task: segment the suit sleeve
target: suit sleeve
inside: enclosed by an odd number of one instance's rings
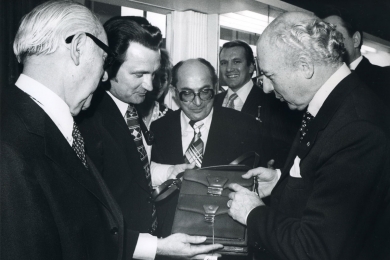
[[[56,225],[46,198],[34,172],[34,167],[28,164],[24,158],[9,145],[2,143],[1,146],[1,248],[1,259],[62,259],[60,238],[57,229]]]
[[[377,127],[365,122],[355,122],[344,127],[332,136],[328,137],[329,141],[317,158],[316,171],[307,173],[311,184],[307,187],[294,187],[298,180],[289,176],[279,203],[283,207],[277,208],[262,206],[255,209],[248,215],[248,237],[251,245],[260,245],[281,259],[348,259],[360,249],[364,238],[370,231],[383,198],[385,186],[389,184],[389,141],[383,132]],[[290,195],[297,199],[305,192],[309,194],[301,215],[293,216],[284,213],[286,204],[282,203],[283,198]],[[301,169],[302,176],[305,176]]]

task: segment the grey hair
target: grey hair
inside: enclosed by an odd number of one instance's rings
[[[104,32],[104,30],[98,18],[86,7],[78,3],[67,0],[53,1],[46,2],[36,7],[29,13],[23,17],[14,41],[13,47],[15,55],[20,63],[24,63],[26,58],[33,55],[46,55],[55,52],[59,46],[60,42],[65,41],[65,37],[81,32],[88,32],[96,36]]]
[[[300,57],[305,56],[307,57],[316,64],[331,65],[329,66],[336,67],[343,62],[343,55],[346,51],[343,42],[343,38],[342,34],[338,32],[334,26],[318,19],[308,19],[298,23],[292,24],[292,23],[282,26],[276,26],[276,31],[271,39],[271,43],[275,43],[277,47],[281,48],[287,51],[291,58],[290,60],[295,66],[298,62]]]

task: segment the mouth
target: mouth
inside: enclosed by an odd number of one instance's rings
[[[231,79],[238,78],[239,76],[239,74],[230,74],[225,76],[229,79]]]

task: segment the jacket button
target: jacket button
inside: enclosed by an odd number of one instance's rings
[[[118,229],[119,228],[115,227],[111,229],[110,232],[112,235],[117,235],[118,233]]]

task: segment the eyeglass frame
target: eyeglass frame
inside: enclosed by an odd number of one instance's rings
[[[101,48],[102,50],[106,52],[108,56],[107,59],[109,59],[107,63],[106,61],[104,65],[105,68],[111,65],[114,60],[117,56],[118,54],[114,51],[109,48],[109,46],[108,46],[92,34],[85,32],[86,36],[87,36],[93,40],[97,46]],[[71,35],[65,39],[65,41],[67,44],[71,43],[75,35]]]
[[[189,90],[184,90],[179,92],[179,91],[175,86],[175,90],[179,93],[179,99],[184,102],[193,102],[193,101],[197,95],[201,101],[207,101],[213,99],[215,95],[215,93],[214,89],[210,88],[203,88],[201,91],[205,89],[210,90],[211,92],[211,97],[208,99],[202,99],[200,96],[200,92],[195,92],[191,90],[193,94],[193,96],[192,100],[184,100],[182,96],[184,93],[184,92],[188,91],[186,92],[191,91]]]

